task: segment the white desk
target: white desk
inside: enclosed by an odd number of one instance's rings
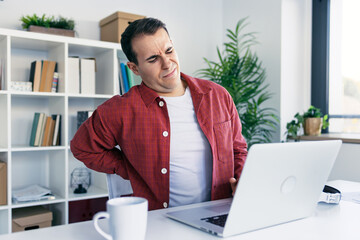
[[[337,240],[360,239],[360,204],[345,201],[341,201],[340,205],[319,204],[313,216],[308,218],[256,231],[227,238],[226,239],[256,240],[265,239],[281,239],[292,240],[296,239],[309,240]],[[169,209],[161,209],[163,210],[150,211],[148,217],[147,240],[187,240],[222,239],[170,219],[163,215]],[[91,221],[59,226],[5,235],[0,235],[0,240],[14,240],[35,239],[40,240],[44,239],[59,240],[71,239],[78,240],[104,240],[95,230]],[[360,183],[353,183],[340,181],[336,181],[331,185],[339,188],[344,192],[360,191]],[[106,219],[100,222],[106,228]],[[189,206],[184,206],[183,209]]]

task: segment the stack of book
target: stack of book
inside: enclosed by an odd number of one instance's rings
[[[32,127],[30,138],[30,146],[55,146],[60,145],[61,121],[61,114],[55,114],[48,116],[44,113],[35,112]]]
[[[69,81],[68,82],[68,89],[69,93],[77,94],[81,93],[82,94],[94,94],[96,93],[95,89],[96,85],[96,62],[95,58],[90,58],[68,57],[68,77]]]
[[[92,115],[93,111],[78,111],[77,114],[77,128],[78,130],[80,126]]]
[[[127,92],[132,87],[141,83],[141,79],[140,77],[135,75],[126,64],[120,62],[119,81],[120,90],[120,94],[123,94]]]
[[[33,61],[31,64],[29,81],[32,83],[33,91],[34,92],[57,92],[59,77],[57,70],[57,64],[55,61],[43,60],[41,61]]]

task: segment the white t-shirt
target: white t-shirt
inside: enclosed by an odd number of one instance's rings
[[[169,206],[172,207],[211,200],[212,166],[212,157],[210,144],[199,126],[195,113],[191,97],[190,90],[186,87],[185,95],[177,97],[161,97],[166,101],[170,122],[170,197]]]

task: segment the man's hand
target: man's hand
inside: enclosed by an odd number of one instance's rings
[[[238,181],[239,180],[237,180],[234,178],[230,178],[229,181],[231,186],[232,192],[232,196],[234,196],[234,195]]]

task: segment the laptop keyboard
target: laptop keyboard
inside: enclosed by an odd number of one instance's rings
[[[211,217],[203,218],[201,220],[217,225],[223,227],[225,226],[225,224],[228,214],[223,214],[225,215],[220,215]]]

